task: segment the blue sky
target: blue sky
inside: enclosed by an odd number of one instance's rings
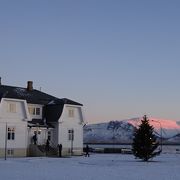
[[[58,97],[66,97],[75,100],[84,104],[84,108],[86,120],[90,123],[129,118],[142,116],[146,114],[153,117],[180,120],[180,69],[180,2],[177,0],[153,0],[149,1],[143,0],[75,0],[55,0],[51,1],[41,0],[15,0],[0,0],[0,74],[3,84],[25,87],[27,80],[33,80],[35,89],[42,88],[43,91]]]

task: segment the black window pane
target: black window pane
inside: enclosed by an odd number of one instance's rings
[[[15,138],[15,133],[12,133],[12,140],[16,139]]]
[[[10,132],[9,134],[8,132],[8,140],[10,140],[11,136]]]

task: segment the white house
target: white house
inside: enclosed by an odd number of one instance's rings
[[[47,150],[57,155],[57,148],[58,144],[62,144],[62,155],[81,155],[83,151],[83,129],[84,121],[82,109],[83,105],[79,103],[66,98],[60,99],[37,90],[33,89],[33,81],[28,81],[26,88],[17,87],[2,85],[0,79],[0,156],[25,156],[34,155],[36,156],[45,154],[45,146],[47,139],[49,139],[50,145],[50,149]],[[34,134],[37,134],[37,144],[34,146],[32,138]]]

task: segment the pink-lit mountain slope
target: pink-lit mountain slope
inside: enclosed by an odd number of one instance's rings
[[[131,119],[119,121],[112,121],[105,123],[94,124],[88,125],[84,127],[84,142],[87,143],[130,143],[132,142],[134,129],[141,123],[141,118],[133,118]],[[150,125],[151,124],[154,128],[154,132],[157,137],[157,138],[161,139],[162,136],[163,142],[164,143],[180,143],[180,126],[176,121],[168,120],[153,118],[149,118]]]
[[[180,134],[180,124],[179,126],[178,122],[171,120],[161,119],[153,118],[149,118],[149,122],[154,128],[156,133],[159,134],[160,137],[162,132],[162,137],[165,138],[171,138],[176,135],[179,134]],[[123,120],[131,124],[136,127],[141,123],[141,119],[143,118],[132,118],[134,119]]]

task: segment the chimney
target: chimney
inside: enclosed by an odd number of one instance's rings
[[[27,89],[28,91],[32,91],[33,89],[33,81],[28,81],[27,84]]]

